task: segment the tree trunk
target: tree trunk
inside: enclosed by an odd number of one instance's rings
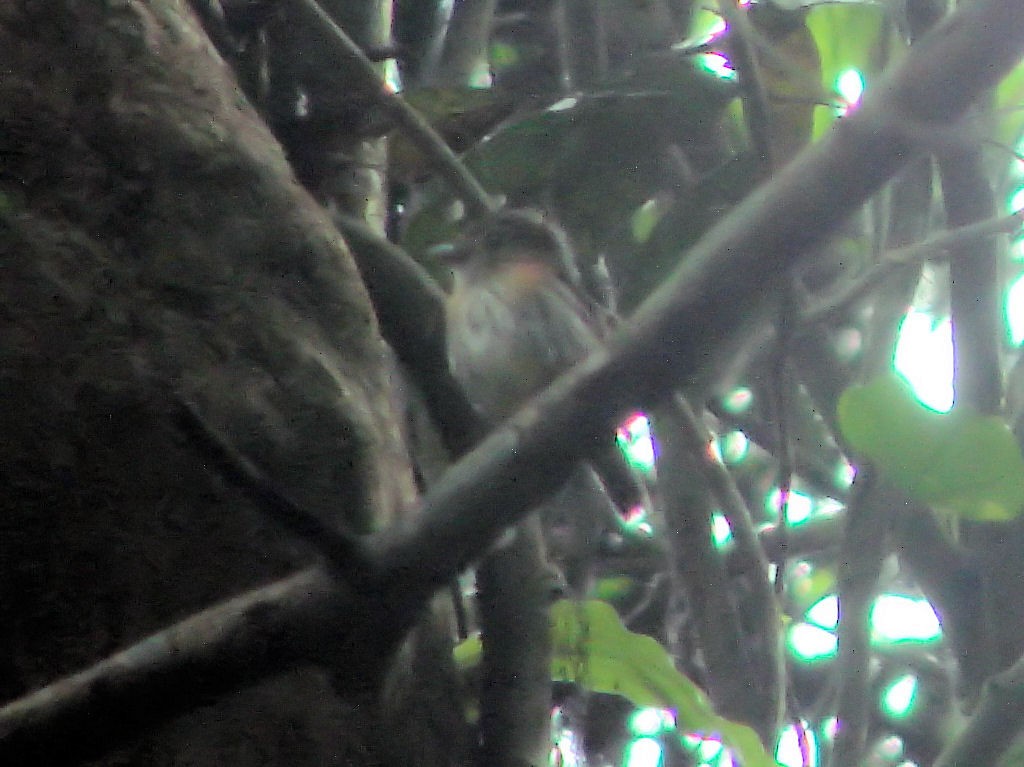
[[[297,504],[338,530],[362,534],[388,525],[415,490],[389,382],[391,364],[362,284],[343,242],[317,205],[296,182],[276,142],[240,94],[231,74],[207,42],[183,1],[114,4],[5,4],[0,13],[0,377],[2,436],[0,440],[0,696],[7,700],[86,665],[200,608],[313,562],[313,553],[268,524],[245,497],[221,481],[173,419],[175,401],[182,398]],[[291,765],[363,764],[378,761],[367,691],[339,695],[322,670],[294,671],[224,701],[196,701],[197,711],[102,760],[102,764]]]

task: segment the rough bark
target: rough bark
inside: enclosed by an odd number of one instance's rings
[[[282,537],[214,474],[169,417],[171,396],[182,395],[294,500],[337,528],[364,533],[388,524],[413,491],[388,380],[391,371],[366,294],[344,244],[321,210],[294,180],[280,149],[246,102],[181,1],[113,4],[5,4],[0,13],[0,313],[0,399],[3,413],[0,446],[0,624],[0,696],[9,699],[77,669],[188,613],[312,561],[311,551]],[[125,762],[153,764],[342,764],[372,760],[371,729],[316,671],[297,671],[166,726],[159,737],[124,750]]]

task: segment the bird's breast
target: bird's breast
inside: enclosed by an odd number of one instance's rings
[[[537,269],[524,268],[500,274],[494,279],[464,283],[452,295],[448,305],[448,355],[453,374],[463,387],[469,399],[486,418],[497,419],[510,415],[523,403],[596,346],[596,338],[588,326],[580,308],[566,292],[557,290],[561,284],[541,266]]]

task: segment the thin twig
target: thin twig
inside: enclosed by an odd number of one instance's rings
[[[849,490],[837,477],[836,469],[842,457],[838,448],[824,450],[819,446],[812,450],[800,444],[794,446],[794,473],[799,476],[804,486],[815,493],[842,501]],[[770,424],[748,413],[737,414],[728,412],[720,402],[712,400],[707,403],[706,407],[718,420],[724,426],[739,430],[757,446],[772,455],[777,457],[781,449],[778,443],[778,436]]]
[[[762,596],[768,597],[765,601],[771,603],[775,601],[771,589],[767,584],[767,574],[770,562],[759,540],[757,531],[750,511],[732,476],[725,467],[708,453],[711,437],[685,397],[677,392],[674,396],[674,405],[681,430],[693,455],[700,457],[700,466],[704,477],[730,523],[739,555],[751,559],[764,574],[765,587]]]
[[[359,76],[365,93],[374,98],[382,109],[417,148],[434,161],[438,170],[462,199],[470,217],[481,217],[497,208],[496,202],[424,117],[398,94],[390,90],[379,74],[377,67],[354,41],[331,18],[315,0],[290,0],[291,5],[304,16],[307,21],[323,30],[336,55],[355,65],[354,73]]]
[[[732,31],[731,44],[731,53],[739,75],[739,83],[743,92],[744,116],[754,149],[763,166],[768,169],[774,167],[774,155],[771,140],[771,115],[768,102],[768,95],[755,53],[757,33],[745,12],[738,7],[735,0],[718,0],[719,12]]]
[[[972,245],[980,238],[1003,234],[1015,234],[1024,223],[1024,210],[949,230],[920,242],[891,250],[883,254],[881,262],[868,269],[859,279],[851,282],[802,312],[800,318],[800,324],[813,324],[832,319],[861,300],[884,282],[898,267],[923,261],[948,258],[949,252],[963,246]]]

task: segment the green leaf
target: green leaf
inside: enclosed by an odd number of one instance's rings
[[[614,602],[629,597],[637,591],[637,580],[628,576],[610,576],[598,579],[591,590],[591,596],[606,602]]]
[[[865,385],[850,387],[838,400],[838,419],[841,431],[851,448],[873,462],[888,479],[917,500],[960,518],[982,521],[1006,521],[1018,516],[1024,506],[1024,458],[1010,430],[1001,419],[960,409],[944,414],[927,409],[916,400],[908,384],[894,372],[880,377]]]
[[[582,601],[560,600],[551,607],[553,639],[552,679],[574,683],[592,691],[623,696],[635,705],[675,709],[680,729],[684,731],[718,735],[735,753],[744,767],[775,767],[776,763],[767,753],[751,728],[716,715],[705,693],[688,678],[677,671],[664,648],[651,637],[631,632],[624,626],[613,608],[606,603],[596,600]]]
[[[458,668],[464,671],[472,669],[479,665],[482,657],[482,641],[479,633],[468,637],[455,646],[453,650],[453,656]]]
[[[995,107],[991,112],[997,117],[996,140],[1014,149],[1024,133],[1024,109],[1021,108],[1024,103],[1024,62],[1012,70],[1001,82],[995,92]]]
[[[884,6],[869,3],[818,4],[808,11],[807,26],[816,43],[820,60],[821,81],[827,93],[835,90],[839,75],[850,69],[858,71],[867,83],[882,70],[887,62],[887,52],[896,39],[889,34],[888,13]],[[834,122],[835,116],[831,110],[819,109],[815,114],[815,138],[819,137]]]
[[[664,215],[667,205],[663,199],[651,198],[639,206],[633,213],[631,220],[631,233],[635,242],[644,243],[650,239],[652,233],[660,218]]]
[[[546,206],[558,211],[564,225],[571,229],[581,221],[590,235],[599,237],[628,217],[666,182],[666,148],[680,142],[701,159],[718,157],[718,117],[736,89],[697,73],[689,56],[676,56],[640,58],[634,65],[647,67],[630,81],[612,83],[597,93],[582,94],[557,101],[545,109],[515,116],[497,127],[463,154],[462,159],[489,192],[504,196],[512,207],[547,200]],[[436,222],[448,220],[453,199],[447,186],[438,182],[424,188],[423,206],[407,225],[402,244],[413,253],[421,253],[450,234]],[[698,173],[708,168],[698,163]]]
[[[888,25],[886,8],[872,3],[847,3],[843,4],[825,4],[816,6],[807,13],[807,24],[817,44],[821,65],[822,82],[828,88],[834,87],[837,76],[846,69],[855,68],[868,77],[879,73],[886,64],[886,49]]]
[[[553,650],[551,673],[553,680],[574,683],[591,691],[622,696],[637,706],[675,709],[679,729],[684,731],[719,736],[726,745],[734,751],[744,767],[778,767],[751,728],[719,716],[702,690],[677,670],[665,649],[651,637],[631,632],[624,626],[614,608],[601,600],[576,601],[559,599],[550,609]],[[458,666],[465,671],[474,668],[481,661],[482,645],[478,634],[457,645],[453,653]]]

